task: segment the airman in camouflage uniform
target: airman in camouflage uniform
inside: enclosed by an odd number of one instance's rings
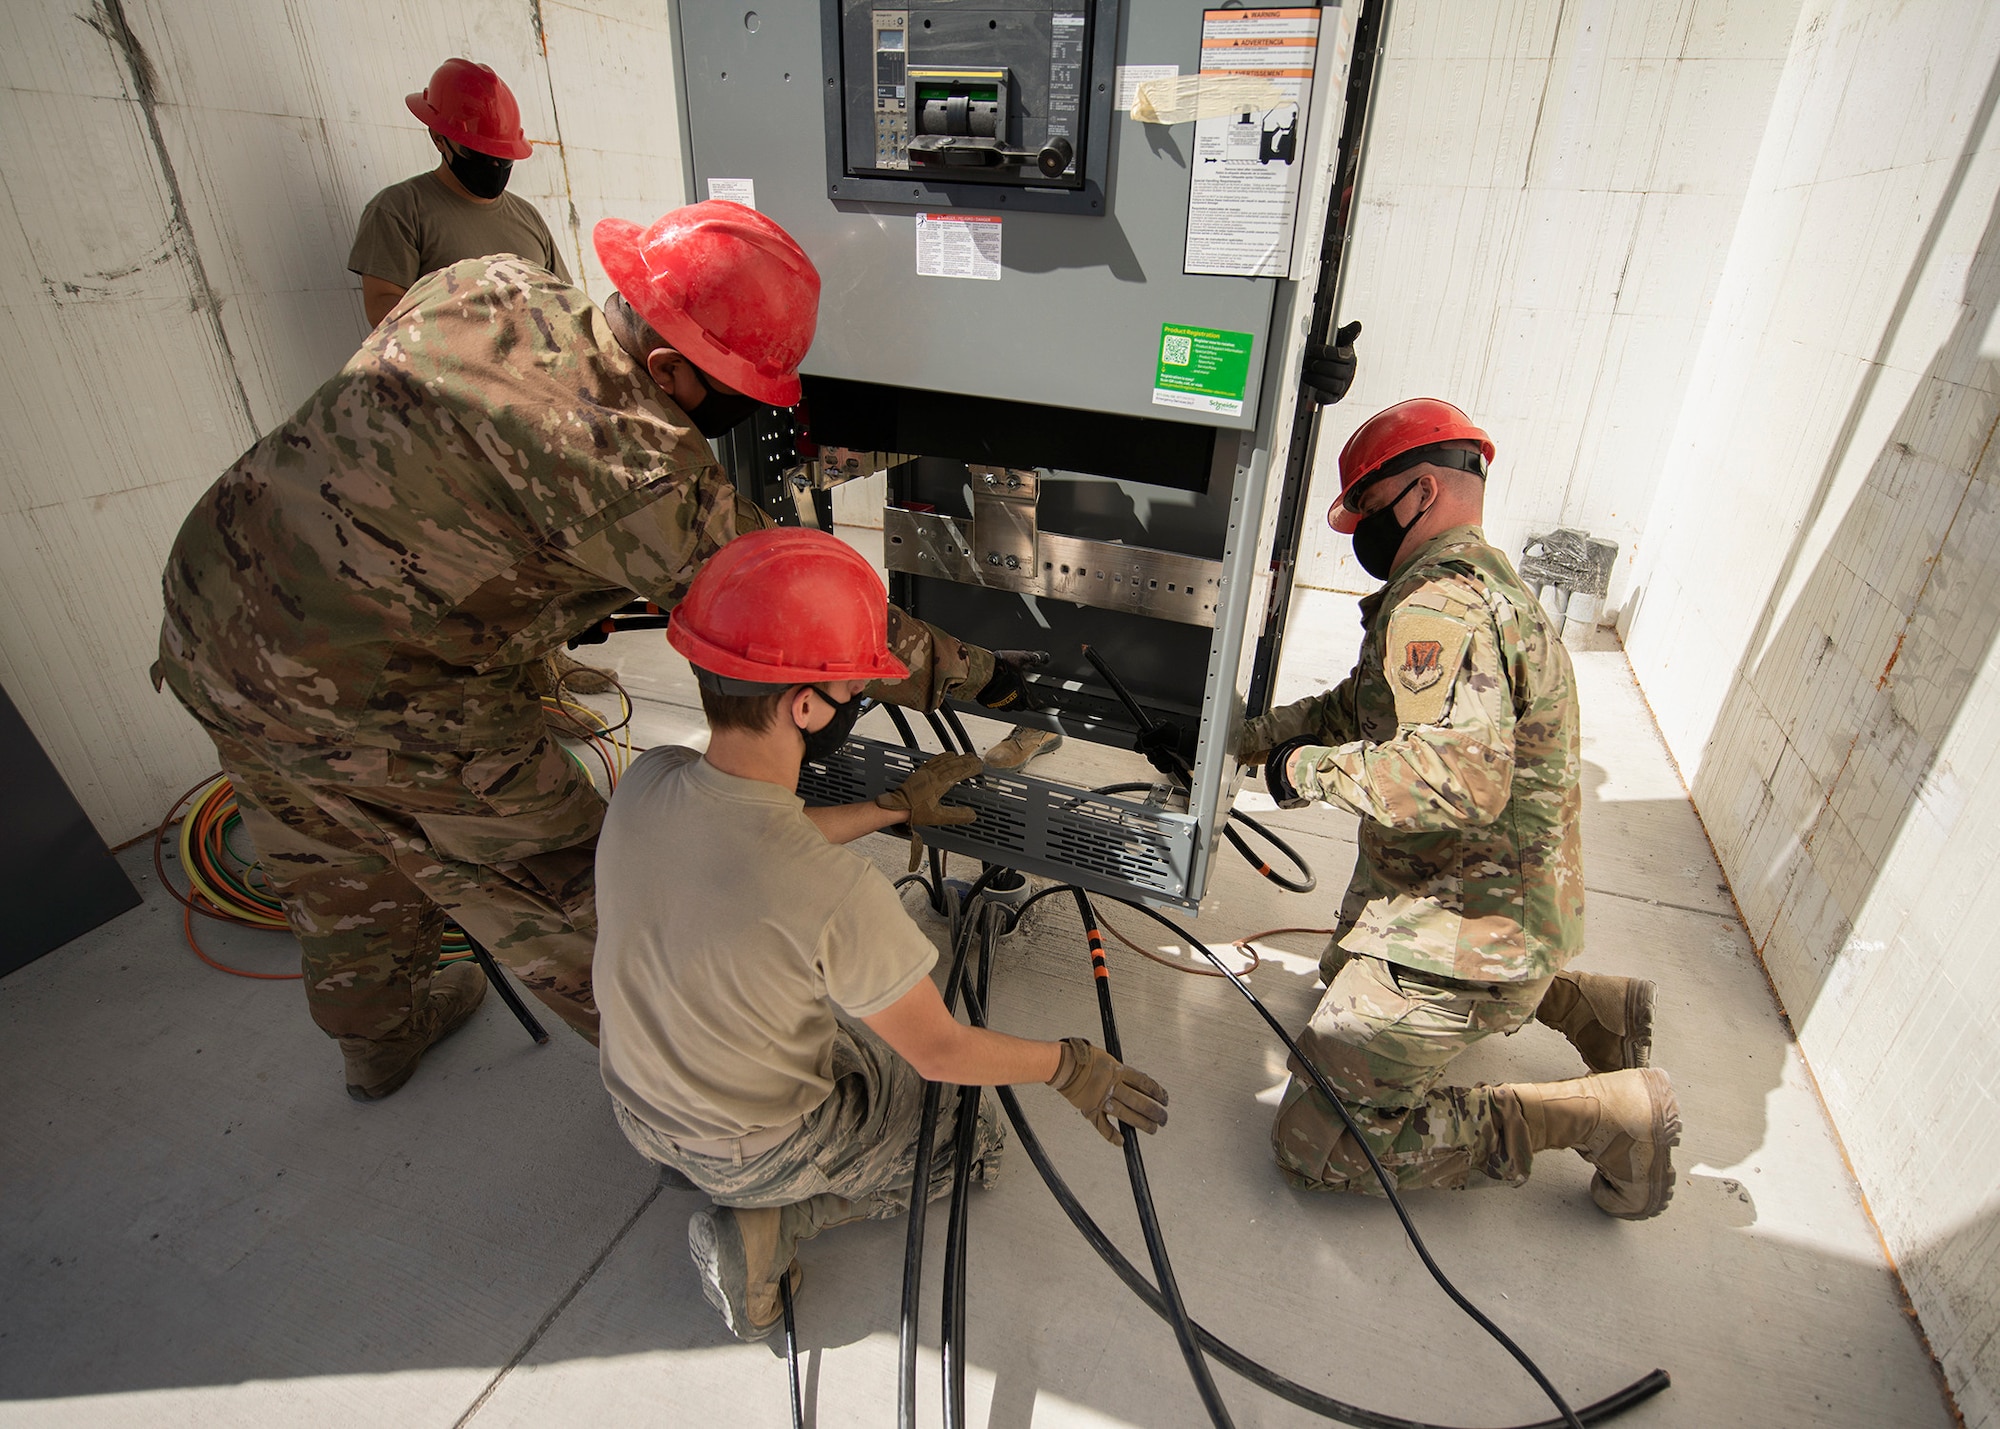
[[[567,639],[637,596],[671,607],[715,549],[768,520],[733,487],[693,423],[581,290],[516,257],[461,261],[419,280],[350,362],[216,481],[184,523],[165,570],[160,676],[213,737],[269,882],[301,943],[310,1012],[347,1055],[350,1090],[383,1084],[383,1059],[400,1069],[437,1035],[431,985],[443,917],[452,916],[575,1030],[594,1041],[592,859],[604,801],[546,732],[530,672]],[[884,699],[932,707],[948,694],[980,691],[995,671],[992,656],[892,610],[889,633],[911,676],[879,692]]]
[[[1322,969],[1328,988],[1299,1042],[1346,1103],[1383,1168],[1404,1188],[1524,1182],[1536,1150],[1573,1146],[1600,1169],[1592,1190],[1602,1209],[1632,1219],[1658,1213],[1672,1190],[1668,1149],[1678,1135],[1678,1113],[1665,1073],[1649,1068],[1652,983],[1564,971],[1583,946],[1578,707],[1570,658],[1502,552],[1487,544],[1476,522],[1491,443],[1454,408],[1422,398],[1372,418],[1342,452],[1343,494],[1362,558],[1388,566],[1386,585],[1360,602],[1365,638],[1355,670],[1335,689],[1243,723],[1235,740],[1245,764],[1269,763],[1272,791],[1291,807],[1319,799],[1360,816],[1358,859]],[[1302,1068],[1295,1065],[1272,1131],[1274,1151],[1289,1179],[1303,1187],[1376,1193],[1380,1187],[1360,1145]],[[1515,1031],[1534,1017],[1565,1032],[1596,1076],[1556,1085],[1440,1087],[1448,1064],[1473,1041]],[[1412,493],[1432,498],[1406,520]]]

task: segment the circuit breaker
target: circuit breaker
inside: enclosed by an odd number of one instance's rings
[[[939,847],[1118,895],[1192,907],[1201,898],[1236,778],[1226,736],[1243,711],[1270,598],[1278,490],[1294,414],[1296,374],[1319,267],[1310,229],[1328,201],[1339,105],[1312,105],[1312,87],[1338,95],[1345,61],[1339,9],[1211,10],[1192,0],[982,0],[903,6],[858,0],[765,0],[754,9],[682,2],[676,16],[693,194],[749,200],[792,232],[823,275],[817,338],[802,367],[802,406],[748,423],[723,444],[732,475],[780,520],[826,523],[833,484],[886,472],[881,541],[893,600],[914,614],[988,648],[1048,651],[1030,678],[1037,708],[1006,717],[1130,749],[1143,721],[1178,729],[1189,785],[1168,798],[1090,791],[1020,773],[990,773],[954,792],[978,821],[926,834]],[[923,752],[861,738],[802,773],[801,793],[814,802],[864,798],[897,783]],[[1133,117],[1135,76],[1158,77],[1179,107],[1149,123]],[[1087,650],[1116,667],[1121,694]]]
[[[949,3],[901,7],[864,0],[822,0],[822,40],[830,64],[825,109],[828,196],[853,200],[901,199],[919,195],[945,204],[1000,203],[1000,194],[1011,191],[1012,207],[1101,214],[1110,91],[1099,92],[1119,24],[1119,0],[1026,0],[1022,3]]]

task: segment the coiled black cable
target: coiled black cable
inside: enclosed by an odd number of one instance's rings
[[[1573,1410],[1531,1357],[1453,1284],[1434,1260],[1397,1192],[1394,1183],[1336,1091],[1319,1068],[1249,988],[1248,984],[1210,949],[1170,919],[1143,904],[1120,898],[1112,900],[1131,908],[1160,923],[1210,960],[1231,982],[1286,1045],[1296,1065],[1303,1067],[1319,1092],[1331,1103],[1346,1129],[1364,1155],[1405,1230],[1406,1236],[1435,1282],[1454,1303],[1515,1359],[1556,1406],[1563,1423],[1573,1429],[1583,1429]]]
[[[1166,1304],[1155,1289],[1093,1219],[1056,1168],[1025,1115],[1012,1088],[1003,1086],[994,1089],[1022,1148],[1058,1204],[1089,1246],[1137,1297],[1164,1320],[1170,1318]],[[1446,1426],[1370,1410],[1302,1386],[1225,1342],[1196,1321],[1189,1322],[1205,1351],[1248,1381],[1310,1412],[1363,1429],[1455,1429]],[[1605,1422],[1668,1387],[1670,1380],[1664,1371],[1655,1369],[1650,1375],[1578,1411],[1578,1417],[1588,1426]],[[988,1026],[984,999],[969,991],[966,995],[968,1016],[975,1026]],[[1550,1419],[1519,1426],[1515,1429],[1565,1429],[1564,1420]]]
[[[995,1088],[1024,1151],[1073,1225],[1125,1285],[1162,1319],[1170,1318],[1164,1300],[1094,1221],[1062,1178],[1027,1120],[1011,1087]],[[1451,1429],[1445,1426],[1369,1410],[1304,1387],[1273,1371],[1216,1336],[1197,1322],[1190,1322],[1205,1351],[1253,1383],[1311,1412],[1365,1429]],[[1667,1387],[1669,1380],[1664,1371],[1656,1370],[1643,1379],[1578,1411],[1585,1424],[1602,1423]],[[968,995],[968,1011],[975,1025],[987,1026],[983,1001]],[[1521,1426],[1517,1429],[1563,1429],[1563,1420],[1552,1419]]]
[[[1124,1128],[1121,1135],[1127,1170],[1143,1235],[1154,1268],[1157,1287],[1204,1409],[1218,1429],[1232,1429],[1233,1421],[1210,1372],[1205,1357],[1180,1296],[1151,1194],[1135,1129]],[[1117,1031],[1102,940],[1088,895],[1081,888],[1071,887],[1087,935],[1105,1050],[1123,1061],[1122,1043]]]
[[[1259,874],[1287,891],[1304,894],[1314,891],[1317,885],[1316,875],[1307,862],[1290,844],[1266,826],[1242,811],[1232,808],[1227,813],[1223,830],[1224,836],[1253,866]],[[1292,879],[1277,872],[1268,862],[1257,855],[1232,825],[1237,823],[1245,825],[1288,859],[1301,874],[1300,879]]]

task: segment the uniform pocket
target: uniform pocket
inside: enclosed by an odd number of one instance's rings
[[[457,807],[428,807],[415,816],[439,854],[459,861],[481,865],[507,863],[592,842],[601,828],[605,803],[589,780],[553,741],[544,736],[527,745],[475,755],[464,762],[450,802]]]

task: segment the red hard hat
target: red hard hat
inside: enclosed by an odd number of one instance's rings
[[[802,391],[796,370],[813,343],[821,278],[803,250],[781,226],[750,207],[726,200],[709,200],[671,211],[647,228],[614,217],[601,220],[592,231],[595,249],[611,282],[642,318],[701,371],[760,401],[781,407],[796,404]]]
[[[1489,436],[1455,405],[1435,398],[1416,398],[1397,403],[1370,418],[1350,437],[1340,453],[1341,497],[1329,508],[1328,521],[1334,530],[1352,534],[1361,517],[1343,505],[1348,493],[1369,481],[1402,455],[1427,446],[1456,441],[1476,442],[1486,462],[1492,461],[1496,450]]]
[[[730,679],[775,685],[904,678],[910,672],[886,647],[886,587],[866,559],[840,539],[820,531],[778,527],[752,532],[732,540],[705,564],[670,617],[667,640],[697,668]]]
[[[451,58],[438,67],[423,91],[406,96],[407,107],[424,124],[453,142],[493,157],[519,161],[529,157],[533,148],[523,133],[517,101],[507,86],[490,67],[462,58]]]

